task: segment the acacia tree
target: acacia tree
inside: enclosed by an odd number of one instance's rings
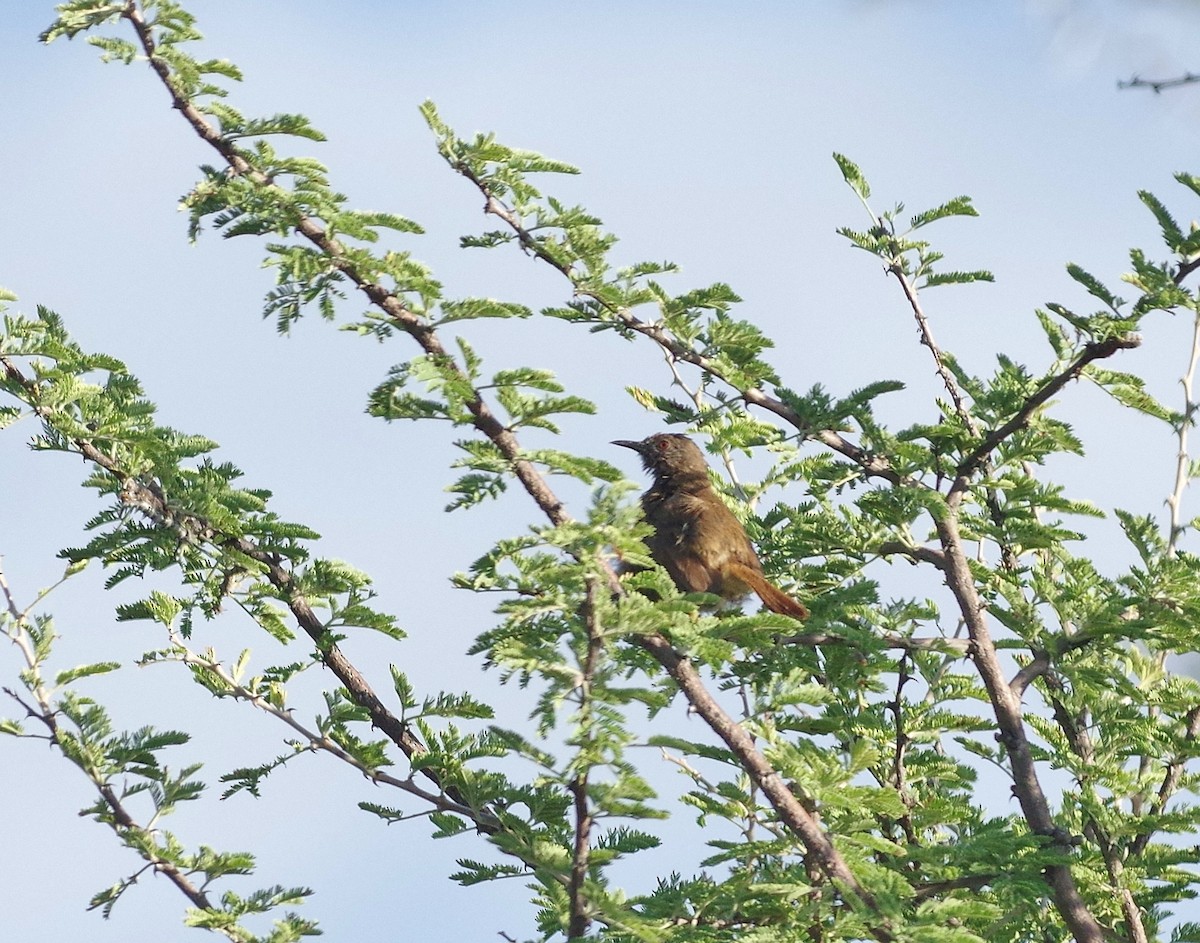
[[[1194,650],[1200,561],[1184,549],[1183,490],[1197,469],[1189,459],[1200,301],[1188,281],[1200,263],[1200,238],[1148,192],[1140,195],[1160,224],[1166,252],[1133,251],[1129,302],[1077,265],[1067,271],[1101,308],[1087,315],[1055,303],[1036,313],[1050,349],[1036,368],[1000,355],[993,376],[973,376],[939,345],[920,299],[929,289],[991,276],[946,268],[924,231],[943,217],[976,215],[966,196],[903,219],[901,208],[877,213],[863,172],[841,155],[837,165],[868,213],[866,227],[841,232],[892,276],[945,389],[934,420],[888,430],[872,405],[899,384],[885,380],[853,392],[795,391],[765,357],[773,342],[734,312],[738,298],[723,284],[672,295],[666,262],[611,267],[613,237],[591,213],[545,194],[539,178],[575,169],[484,136],[461,139],[428,102],[422,109],[446,165],[484,198],[490,229],[462,240],[559,273],[564,302],[539,314],[654,347],[664,355],[664,376],[628,379],[631,394],[652,414],[695,433],[726,463],[739,450],[771,456],[761,480],[725,487],[776,581],[794,586],[813,612],[805,626],[772,613],[713,612],[709,596],[680,593],[646,555],[630,484],[600,459],[525,443],[556,429],[554,416],[595,410],[536,365],[491,373],[464,335],[473,319],[532,316],[521,304],[451,296],[408,251],[378,249],[384,231],[419,232],[401,215],[351,210],[316,160],[280,155],[270,137],[322,138],[301,115],[248,118],[225,100],[237,67],[187,51],[199,36],[189,14],[170,1],[64,3],[44,40],[87,34],[108,60],[148,63],[182,119],[215,154],[186,200],[192,230],[262,238],[277,280],[264,309],[285,330],[313,307],[329,321],[352,293],[371,304],[353,330],[416,347],[370,394],[369,412],[386,420],[440,421],[462,438],[452,508],[467,508],[512,490],[529,503],[531,529],[501,542],[455,580],[467,590],[498,595],[497,621],[471,651],[538,696],[533,719],[504,717],[472,695],[428,691],[394,665],[386,675],[354,665],[338,643],[360,626],[400,639],[392,617],[373,608],[370,578],[316,552],[314,532],[271,512],[266,491],[239,487],[236,467],[211,460],[212,442],[156,424],[153,406],[119,359],[77,346],[58,314],[8,315],[0,345],[5,420],[35,417],[38,449],[82,456],[101,503],[85,546],[64,550],[68,576],[94,559],[111,569],[110,585],[167,570],[179,587],[118,608],[118,618],[156,622],[163,642],[142,661],[179,662],[204,689],[278,720],[293,753],[317,750],[362,772],[396,798],[362,808],[388,822],[416,816],[479,847],[454,877],[465,885],[521,877],[539,906],[538,938],[634,940],[1151,940],[1200,940],[1200,924],[1178,922],[1197,884],[1194,807],[1200,685],[1172,670],[1171,655]],[[5,733],[48,741],[96,787],[89,813],[188,899],[187,921],[237,940],[295,940],[317,927],[288,909],[309,893],[301,887],[216,895],[215,886],[252,868],[248,855],[187,848],[160,824],[173,807],[202,793],[196,765],[172,772],[162,754],[187,739],[183,731],[115,731],[102,705],[76,685],[119,667],[109,662],[53,671],[54,628],[37,601],[20,604],[4,582],[5,626],[20,661]],[[1044,472],[1047,459],[1084,446],[1050,407],[1074,380],[1088,380],[1178,437],[1179,459],[1167,524],[1077,500]],[[1197,325],[1180,411],[1154,401],[1137,376],[1101,364],[1137,344],[1140,322],[1185,311]],[[664,840],[654,821],[670,816],[675,830],[726,822],[739,840],[712,839],[711,854],[646,887],[617,887],[613,865]],[[252,665],[248,654],[220,654],[203,641],[223,608],[240,610],[294,653],[288,664]],[[1138,562],[1109,575],[1082,554],[1069,517],[1116,514]],[[883,596],[874,571],[896,557],[936,572],[946,589],[940,600]],[[657,745],[690,780],[681,804],[659,801],[631,746]],[[287,709],[289,681],[314,664],[336,677],[313,724]],[[981,771],[1007,777],[1020,811],[991,815],[979,795]],[[655,732],[654,719],[687,707],[706,727],[692,739]],[[225,775],[230,789],[254,792],[292,753]],[[567,508],[550,483],[563,475],[595,487],[589,507]],[[95,896],[106,915],[137,874]],[[1200,178],[1180,173],[1178,183],[1200,197]]]

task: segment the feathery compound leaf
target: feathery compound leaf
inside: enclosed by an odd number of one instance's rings
[[[533,311],[523,305],[486,298],[470,298],[453,301],[442,301],[440,305],[441,316],[435,322],[438,326],[457,321],[487,318],[529,318]]]
[[[979,216],[978,212],[973,206],[969,196],[958,196],[939,206],[915,215],[911,218],[910,223],[912,229],[918,229],[936,220],[952,216]]]
[[[1147,190],[1138,190],[1138,198],[1151,210],[1159,224],[1165,244],[1174,251],[1178,251],[1185,238],[1183,233],[1178,224],[1159,199]]]
[[[926,276],[920,287],[928,288],[946,284],[965,284],[982,281],[987,282],[994,282],[994,276],[990,271],[984,270],[968,271],[935,272]]]
[[[1090,365],[1085,374],[1116,400],[1122,404],[1150,416],[1173,423],[1179,422],[1180,416],[1162,404],[1145,390],[1145,382],[1141,377],[1126,372],[1107,370]]]
[[[55,686],[61,686],[68,685],[81,678],[108,673],[120,669],[120,663],[114,662],[102,662],[79,666],[59,672],[55,677]]]
[[[60,37],[72,38],[96,27],[119,18],[127,6],[125,2],[103,2],[103,0],[73,0],[57,6],[58,17],[39,37],[40,41],[47,44]]]
[[[1068,274],[1086,289],[1088,293],[1101,300],[1116,313],[1120,307],[1124,305],[1125,301],[1114,294],[1096,278],[1081,267],[1074,263],[1070,263],[1067,267]]]
[[[845,181],[860,198],[865,201],[870,195],[870,188],[859,167],[844,155],[834,152],[833,157],[840,170]]]

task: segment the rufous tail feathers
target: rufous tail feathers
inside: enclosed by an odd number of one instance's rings
[[[738,563],[728,565],[727,572],[750,588],[768,609],[776,613],[787,615],[798,620],[805,620],[810,615],[806,607],[773,585],[760,573],[748,566]]]

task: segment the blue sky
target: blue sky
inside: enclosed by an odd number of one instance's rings
[[[424,224],[428,235],[400,242],[429,264],[452,296],[489,295],[537,307],[562,301],[564,284],[515,252],[460,251],[457,236],[485,228],[478,195],[441,165],[416,108],[427,97],[461,133],[493,129],[503,141],[575,163],[584,173],[546,188],[597,213],[620,238],[618,262],[668,258],[683,265],[677,288],[727,281],[746,299],[741,311],[777,340],[774,362],[795,389],[819,382],[838,394],[887,376],[909,383],[886,407],[897,422],[926,418],[937,383],[896,287],[834,232],[865,219],[829,155],[836,150],[858,162],[872,183],[876,210],[902,200],[912,212],[969,193],[982,218],[950,221],[930,231],[954,268],[991,268],[997,283],[933,292],[926,303],[939,339],[973,369],[986,372],[997,348],[1041,365],[1047,357],[1032,310],[1050,300],[1090,307],[1063,271],[1070,260],[1115,283],[1133,245],[1156,248],[1156,226],[1135,195],[1150,188],[1186,219],[1198,214],[1170,174],[1196,171],[1200,89],[1161,95],[1115,89],[1119,77],[1173,75],[1192,67],[1200,8],[1189,2],[923,2],[733,3],[355,2],[209,0],[190,4],[207,39],[197,54],[233,59],[247,76],[230,100],[246,113],[304,112],[331,140],[311,147],[355,206],[399,212]],[[399,653],[375,639],[351,639],[351,654],[380,670],[397,659],[428,689],[491,691],[518,724],[529,704],[462,655],[488,621],[486,602],[452,590],[447,580],[501,536],[519,532],[536,518],[517,494],[468,514],[441,514],[454,449],[442,428],[384,424],[363,416],[364,397],[390,366],[414,353],[400,340],[378,346],[309,319],[284,340],[258,314],[269,280],[254,242],[203,237],[191,247],[177,203],[211,155],[193,138],[145,67],[102,66],[82,43],[36,44],[53,8],[27,1],[6,12],[0,30],[0,284],[18,293],[23,311],[42,303],[60,312],[82,345],[124,358],[158,404],[162,422],[216,439],[253,485],[273,488],[278,511],[323,533],[322,554],[349,560],[375,576],[383,604],[412,635]],[[264,800],[212,801],[172,822],[187,840],[260,853],[259,883],[312,884],[319,892],[307,909],[332,938],[479,939],[532,934],[520,886],[459,890],[444,880],[454,858],[479,849],[427,841],[423,824],[384,828],[352,807],[356,800],[391,800],[317,757],[269,782]],[[31,849],[0,887],[0,919],[15,939],[172,940],[193,936],[178,924],[182,902],[163,882],[146,880],[106,923],[82,910],[88,896],[132,867],[105,831],[73,813],[89,801],[84,783],[55,756],[29,743],[0,742],[0,847]],[[654,432],[656,423],[620,391],[629,382],[665,392],[669,378],[650,350],[538,320],[484,324],[470,333],[492,369],[526,363],[548,367],[600,406],[599,416],[566,422],[563,447],[622,462],[606,442]],[[26,600],[58,574],[57,550],[80,541],[81,524],[97,510],[74,461],[25,451],[26,425],[0,434],[0,549],[11,586]],[[94,688],[122,724],[186,725],[197,737],[176,762],[209,757],[208,775],[275,755],[282,732],[204,694],[168,667],[121,672],[118,688]],[[1119,413],[1096,391],[1076,385],[1062,396],[1090,454],[1059,469],[1075,496],[1156,514],[1171,483],[1173,442],[1151,424],[1114,424]],[[62,632],[61,666],[115,653],[125,662],[160,643],[146,627],[114,624],[98,571],[50,602]],[[1120,366],[1140,372],[1174,402],[1190,326],[1161,319]],[[227,656],[248,643],[267,660],[278,654],[246,625],[229,618],[213,626],[211,643]],[[15,675],[16,654],[0,655],[0,678]],[[584,491],[563,489],[578,511]]]

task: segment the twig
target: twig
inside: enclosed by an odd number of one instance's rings
[[[914,637],[904,636],[894,633],[885,633],[880,637],[884,648],[900,650],[904,652],[926,651],[937,652],[948,652],[963,656],[969,655],[972,647],[971,640],[939,637]],[[814,632],[787,636],[776,636],[774,640],[777,644],[797,645],[815,647],[828,645],[853,647],[857,644],[855,640],[828,632]]]
[[[176,659],[184,665],[209,672],[219,678],[225,688],[224,695],[245,702],[277,719],[292,729],[311,750],[325,752],[355,768],[373,783],[393,786],[419,798],[437,810],[457,814],[476,821],[481,813],[451,799],[444,794],[431,792],[416,785],[411,778],[400,779],[381,770],[370,768],[327,736],[306,726],[297,720],[294,712],[277,707],[265,697],[250,690],[236,681],[221,662],[198,654],[187,647],[181,637],[172,629],[169,634]],[[499,825],[493,820],[490,824],[495,828]]]
[[[812,428],[791,408],[781,400],[770,396],[758,387],[739,387],[730,381],[719,365],[667,333],[660,324],[641,320],[629,311],[596,294],[579,288],[572,268],[556,259],[542,248],[513,211],[490,193],[486,184],[464,164],[454,163],[453,168],[476,187],[485,197],[484,213],[498,217],[512,229],[524,251],[555,268],[575,286],[577,295],[591,299],[606,310],[625,328],[649,338],[678,360],[692,364],[730,386],[747,405],[756,406],[774,414],[806,436],[817,441],[858,465],[866,476],[880,478],[894,484],[914,485],[918,483],[900,475],[885,458],[876,455],[850,441],[834,430]]]
[[[584,937],[591,923],[584,887],[588,872],[590,857],[590,835],[593,823],[588,794],[590,759],[585,756],[592,734],[592,686],[603,654],[604,640],[595,602],[598,589],[596,576],[588,576],[582,615],[587,634],[587,646],[579,688],[580,708],[579,725],[584,743],[581,749],[581,766],[569,786],[573,799],[575,829],[570,878],[568,887],[570,912],[568,938],[572,940]]]
[[[1176,429],[1178,446],[1176,462],[1174,488],[1165,501],[1170,510],[1170,525],[1167,551],[1168,557],[1173,558],[1177,553],[1179,540],[1185,529],[1182,519],[1182,504],[1184,492],[1190,480],[1189,431],[1195,419],[1198,407],[1193,395],[1193,385],[1200,353],[1200,314],[1193,318],[1193,334],[1187,369],[1180,380],[1184,395],[1184,408]]]
[[[1147,80],[1135,75],[1130,80],[1118,80],[1117,85],[1118,89],[1143,88],[1150,88],[1155,94],[1159,94],[1164,90],[1200,82],[1200,74],[1196,74],[1189,71],[1178,77],[1161,80]]]
[[[977,439],[980,435],[979,427],[965,401],[957,380],[946,364],[941,350],[935,340],[916,287],[908,277],[898,256],[888,264],[887,271],[896,278],[900,285],[918,326],[922,344],[928,348],[934,361],[936,370],[953,403],[956,414],[970,435]],[[1006,516],[996,489],[988,486],[985,490],[984,500],[993,521],[998,529],[1003,529]],[[1015,570],[1017,566],[1017,555],[1007,542],[998,539],[1002,565],[1009,570]],[[991,471],[991,458],[987,456],[979,467],[985,474]],[[877,227],[882,227],[882,223],[868,207]],[[982,558],[983,544],[981,540],[978,552]]]
[[[26,686],[36,701],[36,706],[27,704],[18,698],[32,718],[37,719],[46,727],[52,741],[68,759],[87,776],[112,816],[110,828],[124,839],[123,831],[146,835],[150,831],[138,823],[123,805],[111,787],[90,764],[85,764],[88,752],[63,748],[63,734],[57,720],[57,714],[48,691],[41,680],[40,663],[27,629],[27,614],[18,607],[2,569],[0,569],[0,590],[4,594],[7,610],[14,620],[10,636],[21,652],[25,663]],[[163,874],[195,907],[208,911],[215,911],[213,903],[201,889],[174,862],[155,853],[148,842],[130,843],[157,873]],[[236,939],[229,931],[226,936]]]
[[[961,391],[954,376],[946,365],[941,351],[934,338],[927,318],[924,312],[916,289],[898,261],[891,261],[886,270],[897,279],[908,302],[918,326],[922,344],[928,348],[934,361],[936,370],[953,403],[956,413],[973,436],[978,437],[979,431],[972,415],[965,403]],[[877,218],[876,225],[880,225]]]
[[[1087,365],[1097,360],[1106,358],[1123,349],[1132,349],[1140,346],[1141,340],[1134,334],[1087,343],[1083,351],[1065,370],[1046,381],[1040,389],[1028,398],[1014,416],[1001,426],[994,430],[960,462],[956,473],[960,479],[969,477],[980,468],[994,450],[1010,436],[1027,424],[1035,411],[1044,404],[1070,381],[1078,378]]]

